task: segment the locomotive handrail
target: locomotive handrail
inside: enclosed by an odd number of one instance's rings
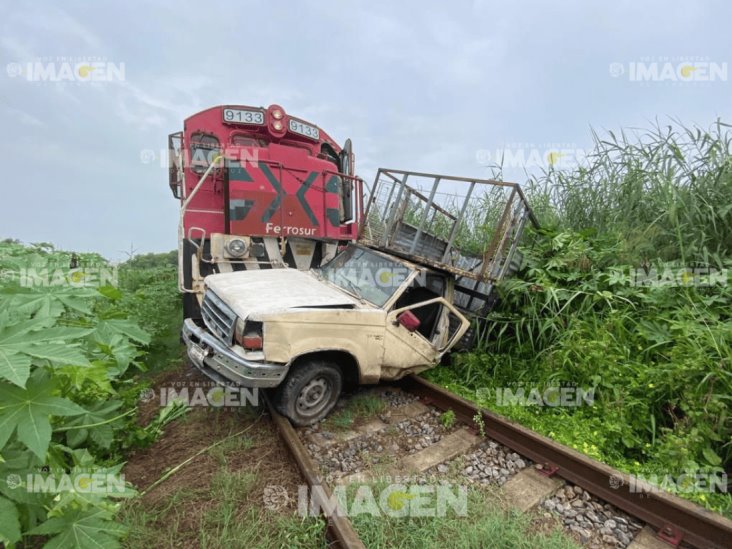
[[[178,287],[181,292],[186,293],[196,293],[193,288],[185,288],[183,264],[183,243],[185,238],[184,217],[189,204],[202,186],[204,182],[215,166],[217,162],[223,158],[223,155],[217,155],[203,174],[196,185],[188,196],[184,200],[181,206],[178,230]]]

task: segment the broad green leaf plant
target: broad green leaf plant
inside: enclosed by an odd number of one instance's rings
[[[126,530],[113,520],[121,499],[135,494],[120,475],[119,454],[112,450],[136,410],[126,405],[119,390],[130,385],[124,376],[131,367],[142,368],[143,347],[151,342],[148,334],[121,313],[115,303],[122,295],[116,287],[91,287],[66,276],[73,258],[69,253],[56,251],[48,244],[25,246],[11,240],[0,243],[0,540],[7,548],[38,535],[47,548],[76,547],[100,549],[117,547]],[[82,254],[75,259],[81,264],[109,265],[96,254]]]

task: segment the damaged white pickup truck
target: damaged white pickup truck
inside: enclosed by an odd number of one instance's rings
[[[278,411],[300,426],[317,422],[330,412],[344,387],[395,379],[433,367],[461,338],[469,328],[469,320],[455,307],[455,279],[453,275],[354,244],[347,247],[330,262],[315,270],[277,269],[253,270],[211,275],[205,278],[205,291],[201,310],[203,322],[185,319],[183,333],[189,356],[194,365],[209,377],[221,383],[273,389],[272,401]]]

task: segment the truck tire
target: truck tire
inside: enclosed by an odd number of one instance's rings
[[[301,426],[312,425],[327,416],[335,405],[340,395],[343,382],[341,371],[335,365],[321,360],[314,359],[299,363],[290,372],[285,379],[274,391],[272,402],[277,411],[291,420],[294,425]]]

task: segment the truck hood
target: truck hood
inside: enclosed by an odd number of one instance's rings
[[[210,275],[205,278],[205,286],[209,288],[221,299],[242,319],[261,320],[261,315],[299,308],[353,308],[358,304],[358,300],[317,279],[312,273],[286,268],[279,269],[253,270]]]

